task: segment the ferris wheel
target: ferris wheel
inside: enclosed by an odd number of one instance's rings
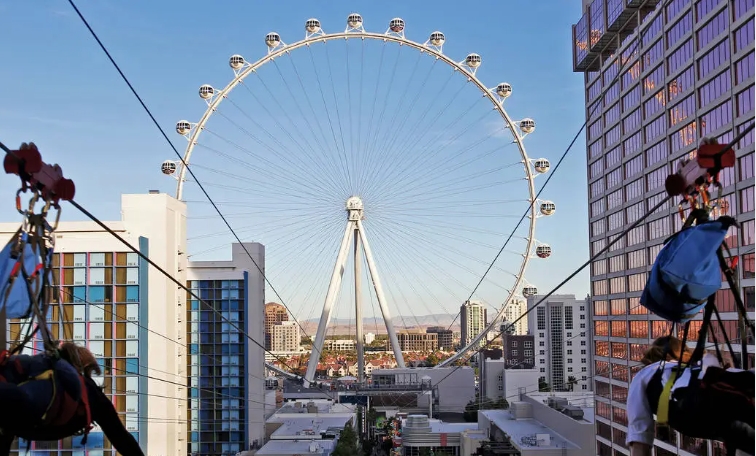
[[[188,141],[183,161],[164,161],[161,171],[177,180],[176,197],[187,202],[189,255],[196,260],[230,244],[229,235],[186,173],[187,164],[244,241],[257,241],[266,246],[265,276],[276,289],[266,288],[266,301],[283,301],[300,323],[316,331],[304,381],[312,382],[326,337],[348,333],[356,340],[362,378],[365,322],[373,320],[372,332],[386,331],[398,367],[406,364],[396,333],[430,325],[451,326],[461,305],[470,299],[487,307],[488,324],[442,365],[449,364],[486,340],[500,324],[506,302],[538,293],[537,288],[524,279],[530,258],[549,258],[552,247],[535,239],[536,219],[555,213],[554,202],[536,199],[535,178],[550,169],[546,158],[530,159],[525,148],[526,138],[536,130],[533,118],[511,117],[504,105],[511,104],[512,86],[505,82],[487,86],[478,77],[484,60],[473,52],[459,61],[444,54],[445,34],[435,30],[423,43],[407,39],[404,19],[393,18],[384,33],[368,32],[359,13],[349,14],[344,32],[326,33],[318,19],[306,20],[303,39],[287,44],[278,32],[265,35],[266,55],[253,62],[236,53],[228,61],[234,76],[223,88],[202,84],[198,95],[208,106],[197,122],[177,121],[176,131]],[[509,235],[511,239],[492,268],[490,264]],[[527,209],[527,219],[515,228]]]

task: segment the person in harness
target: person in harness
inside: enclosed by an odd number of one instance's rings
[[[117,451],[124,456],[145,456],[135,438],[125,429],[112,403],[90,376],[102,373],[90,351],[72,343],[63,343],[58,350],[58,357],[47,354],[9,356],[7,352],[0,353],[0,410],[13,412],[0,414],[0,456],[9,455],[14,438],[19,437],[29,441],[40,440],[59,440],[83,432],[85,440],[92,422],[96,422]]]
[[[693,354],[680,340],[672,336],[664,336],[654,341],[641,361],[646,366],[633,376],[628,392],[627,405],[628,430],[626,441],[631,451],[631,456],[650,456],[655,436],[655,424],[668,425],[685,436],[724,441],[730,455],[737,449],[754,455],[754,372],[731,368],[714,355],[708,354],[704,356],[700,366],[687,366]]]

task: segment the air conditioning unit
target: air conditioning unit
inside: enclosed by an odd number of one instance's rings
[[[101,285],[104,284],[104,281],[95,281],[96,286],[97,285]]]

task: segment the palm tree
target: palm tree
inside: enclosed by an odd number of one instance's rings
[[[574,385],[576,385],[578,381],[577,381],[576,377],[572,376],[568,376],[567,382],[566,386],[567,386],[568,391],[572,392],[574,389]]]

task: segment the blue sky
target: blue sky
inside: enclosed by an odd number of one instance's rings
[[[530,158],[547,157],[554,164],[584,120],[582,76],[571,71],[571,25],[580,17],[580,1],[551,0],[532,2],[478,1],[476,10],[459,1],[405,2],[288,1],[285,8],[270,2],[160,2],[137,0],[129,2],[80,0],[77,4],[181,152],[187,142],[172,131],[177,119],[198,120],[205,108],[196,91],[203,82],[222,88],[233,76],[227,62],[230,55],[240,53],[250,61],[265,55],[264,35],[277,30],[286,43],[303,38],[303,22],[312,16],[320,19],[326,31],[343,31],[347,14],[361,12],[369,31],[384,32],[390,19],[399,16],[407,22],[407,38],[423,42],[431,31],[442,30],[448,39],[443,52],[459,61],[472,51],[484,57],[478,77],[490,86],[505,80],[513,85],[512,108],[514,118],[533,117],[538,129],[525,140]],[[105,221],[119,218],[119,195],[157,189],[172,193],[176,182],[158,172],[162,160],[176,158],[70,7],[64,0],[42,0],[0,4],[4,46],[0,46],[0,83],[6,88],[0,107],[0,141],[10,146],[34,139],[48,161],[61,163],[67,175],[77,180],[77,200]],[[588,258],[584,138],[580,138],[542,196],[557,203],[556,215],[539,220],[536,238],[553,246],[554,253],[548,261],[531,261],[526,278],[545,292]],[[0,210],[3,222],[15,220],[12,199],[15,183],[6,177],[0,186],[8,201]],[[223,212],[239,214],[229,222],[239,230],[249,227],[255,237],[253,217],[228,205]],[[584,295],[588,290],[587,271],[559,291]],[[210,216],[206,204],[189,205],[190,216]],[[226,200],[234,194],[208,188],[215,199]],[[67,208],[66,219],[79,219],[74,208]],[[215,258],[229,256],[228,248],[213,252]],[[518,206],[509,213],[520,216],[525,206]],[[333,257],[326,248],[325,263],[332,264]],[[391,245],[390,235],[375,244]],[[250,115],[261,116],[261,111],[248,107]],[[190,236],[193,226],[206,222],[190,220]],[[334,223],[340,236],[344,222]],[[276,246],[268,246],[269,255],[274,256]],[[274,283],[277,288],[286,290],[286,283]],[[213,242],[196,247],[214,247]]]

